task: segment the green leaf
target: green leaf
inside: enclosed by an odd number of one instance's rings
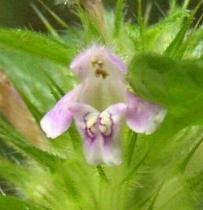
[[[38,207],[34,205],[29,202],[29,203],[18,199],[10,196],[0,196],[0,206],[1,210],[15,210],[13,209],[18,210],[43,210],[41,209],[45,210],[45,208]]]
[[[123,17],[124,13],[123,15],[124,12],[123,12],[125,4],[124,0],[117,0],[116,4],[115,15],[114,30],[114,36],[117,36],[119,34],[123,21]]]
[[[0,126],[1,124],[0,131],[0,137],[9,141],[9,143],[15,145],[15,147],[16,147],[25,153],[29,158],[33,158],[36,161],[42,166],[44,166],[50,168],[50,170],[55,170],[55,166],[62,163],[65,160],[58,156],[47,152],[37,148],[38,147],[35,147],[31,144],[23,137],[14,130],[12,126],[11,126],[2,118],[0,118]]]
[[[51,16],[63,27],[69,29],[69,27],[63,19],[61,18],[53,11],[41,0],[38,0],[39,2]]]
[[[186,50],[187,46],[187,45],[184,44],[184,39],[186,36],[186,34],[193,20],[193,18],[197,12],[198,10],[201,6],[203,2],[202,0],[200,0],[196,6],[192,11],[190,15],[184,20],[182,26],[180,30],[175,37],[174,40],[173,40],[165,51],[165,55],[166,55],[173,58],[182,58]],[[186,8],[188,4],[189,1],[186,0],[184,4],[183,8]],[[190,37],[189,35],[187,39],[190,39]]]
[[[43,71],[44,76],[46,83],[47,81],[47,85],[48,85],[51,92],[56,100],[58,100],[64,95],[65,95],[64,91],[62,90],[56,82],[57,81],[55,81],[51,78],[49,74],[46,73],[46,71]]]
[[[24,52],[43,58],[47,59],[59,64],[66,66],[72,56],[72,53],[70,49],[65,45],[42,34],[26,30],[1,29],[0,30],[0,48],[7,49],[5,50],[10,50]]]
[[[49,22],[47,19],[42,13],[38,7],[31,3],[31,6],[42,22],[50,33],[56,40],[61,41],[62,41],[61,37],[59,36],[57,32]]]
[[[203,116],[203,70],[202,72],[203,62],[200,60],[186,61],[176,61],[166,57],[162,57],[153,55],[147,55],[145,56],[135,57],[132,62],[130,66],[130,71],[128,79],[133,89],[141,96],[158,103],[164,107],[168,109],[169,113],[178,118],[186,125],[189,125],[202,122]]]
[[[13,157],[16,162],[17,159],[18,163],[18,166],[16,163],[3,159],[5,158],[0,158],[1,163],[0,164],[0,177],[5,179],[10,183],[16,185],[14,186],[22,190],[25,186],[26,185],[24,181],[27,179],[29,180],[30,172],[28,168],[30,167],[26,167],[22,166],[22,161],[20,163],[20,161],[17,156]],[[24,162],[26,160],[24,159],[23,159]],[[15,187],[13,190],[15,191]]]
[[[191,19],[189,19],[185,21],[182,26],[180,30],[177,34],[174,39],[167,48],[164,53],[167,56],[174,58],[182,58],[183,55],[185,50],[183,43],[183,41],[185,37],[187,31],[191,23]]]

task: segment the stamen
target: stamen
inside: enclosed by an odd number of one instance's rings
[[[92,66],[94,66],[98,63],[97,59],[92,59],[91,62]]]
[[[91,61],[92,67],[94,68],[96,77],[100,77],[100,76],[104,79],[109,75],[104,69],[103,67],[104,65],[103,61],[95,58],[94,57]]]
[[[96,63],[101,67],[103,67],[103,61],[100,60]]]
[[[102,76],[103,80],[104,79],[108,76],[110,75],[105,71],[102,69],[98,68],[97,70],[96,68],[96,77]]]

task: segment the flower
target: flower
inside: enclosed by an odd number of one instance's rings
[[[76,126],[84,141],[84,149],[86,158],[88,163],[95,165],[103,163],[109,165],[117,165],[121,163],[120,138],[120,129],[123,119],[125,118],[128,126],[135,132],[140,133],[150,134],[155,131],[166,115],[166,110],[156,104],[144,100],[128,90],[124,77],[127,72],[127,68],[123,61],[117,56],[113,54],[110,50],[103,46],[98,45],[94,45],[80,54],[73,60],[70,66],[71,70],[80,78],[80,84],[64,96],[43,118],[40,123],[42,128],[49,138],[55,138],[60,135],[68,129],[73,119],[75,120]]]

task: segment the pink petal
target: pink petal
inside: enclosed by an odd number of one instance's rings
[[[69,106],[75,101],[77,100],[78,93],[79,93],[81,88],[82,87],[78,86],[77,87],[69,92],[57,102],[57,103],[42,119],[40,123],[42,130],[46,133],[47,137],[52,138],[56,138],[68,129],[72,120],[72,114],[69,110]]]
[[[107,70],[114,70],[118,71],[122,73],[126,73],[127,71],[127,67],[123,61],[120,57],[112,53],[110,50],[103,46],[94,44],[89,48],[81,52],[73,61],[70,66],[70,67],[74,73],[75,72],[81,79],[83,79],[87,76],[90,76],[90,73],[93,72],[92,67],[92,62],[93,60],[102,61]],[[107,72],[108,74],[111,72]]]
[[[107,165],[118,165],[122,162],[121,159],[120,139],[120,135],[121,123],[126,111],[126,105],[123,103],[120,103],[112,105],[103,112],[100,114],[100,118],[104,117],[103,118],[103,119],[104,120],[100,119],[100,123],[101,125],[105,125],[105,121],[106,121],[106,125],[108,125],[108,117],[107,113],[109,114],[109,118],[111,121],[110,127],[108,128],[112,130],[107,130],[106,134],[101,131],[104,130],[100,128],[100,132],[103,138],[103,142],[104,142],[102,149],[103,162]]]
[[[84,70],[85,68],[89,68],[89,63],[88,65],[91,55],[91,54],[90,50],[85,50],[87,51],[83,51],[78,55],[76,56],[70,65],[70,69],[77,75],[81,78],[83,78],[84,77],[86,72]]]
[[[95,140],[94,143],[90,144],[87,140],[86,138],[86,141],[84,143],[84,152],[86,160],[89,163],[87,164],[94,165],[101,165],[103,162],[103,156],[102,151],[103,143],[102,139],[100,135],[97,135]]]
[[[110,51],[108,52],[110,61],[123,73],[125,73],[123,74],[127,73],[128,70],[126,65],[121,58],[117,56],[111,52]]]
[[[130,128],[134,131],[138,133],[142,133],[149,134],[153,133],[159,126],[160,124],[163,120],[167,112],[167,111],[158,105],[147,101],[137,96],[130,92],[127,92],[127,98],[128,100],[126,118],[127,116],[127,123]]]

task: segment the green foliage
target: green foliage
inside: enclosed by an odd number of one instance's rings
[[[129,79],[131,85],[136,92],[152,100],[157,102],[167,108],[169,112],[177,118],[184,118],[184,125],[192,125],[197,123],[202,122],[203,116],[202,105],[203,107],[203,96],[202,92],[203,84],[203,73],[202,69],[203,61],[199,59],[200,60],[191,60],[175,61],[170,59],[166,57],[154,56],[143,56],[141,57],[135,57],[130,66],[131,69]]]
[[[24,202],[13,197],[8,196],[4,197],[6,196],[0,196],[0,205],[2,210],[9,210],[13,209],[20,210],[28,210],[26,209],[35,210],[41,210],[44,208],[36,207],[30,203],[26,202]]]
[[[72,58],[76,54],[83,48],[94,42],[101,42],[112,48],[123,57],[129,67],[127,79],[131,88],[140,96],[160,104],[168,110],[167,116],[160,128],[153,134],[149,136],[134,133],[124,126],[122,134],[123,162],[120,166],[114,167],[101,166],[93,167],[88,165],[84,159],[82,149],[82,141],[73,124],[68,132],[53,141],[48,141],[47,148],[38,148],[30,143],[25,137],[13,128],[2,115],[0,119],[0,177],[8,183],[13,189],[13,195],[7,195],[7,188],[0,184],[0,210],[7,210],[62,210],[66,209],[75,210],[171,210],[201,210],[203,206],[202,202],[203,188],[203,146],[202,142],[203,138],[203,59],[202,28],[192,27],[191,22],[195,12],[189,12],[186,8],[189,1],[185,0],[183,7],[179,7],[172,0],[169,13],[155,25],[146,25],[142,15],[141,2],[138,11],[138,23],[125,22],[125,1],[118,0],[115,11],[104,11],[104,19],[107,23],[101,35],[101,29],[95,23],[87,12],[78,7],[76,11],[81,20],[81,26],[66,26],[62,20],[45,5],[44,6],[56,20],[66,28],[61,35],[51,27],[48,21],[35,6],[36,11],[49,29],[50,35],[46,35],[26,30],[0,29],[0,65],[5,71],[20,93],[26,104],[38,123],[41,118],[65,92],[72,88],[77,81],[66,67]]]
[[[22,29],[17,30],[7,29],[1,29],[0,32],[0,45],[2,49],[9,50],[24,52],[27,52],[36,56],[46,59],[48,59],[55,62],[63,65],[67,65],[68,60],[70,60],[70,49],[68,49],[68,46],[62,44],[57,41],[47,37],[41,34],[38,34],[30,31],[20,30]],[[18,41],[21,40],[21,42]]]

